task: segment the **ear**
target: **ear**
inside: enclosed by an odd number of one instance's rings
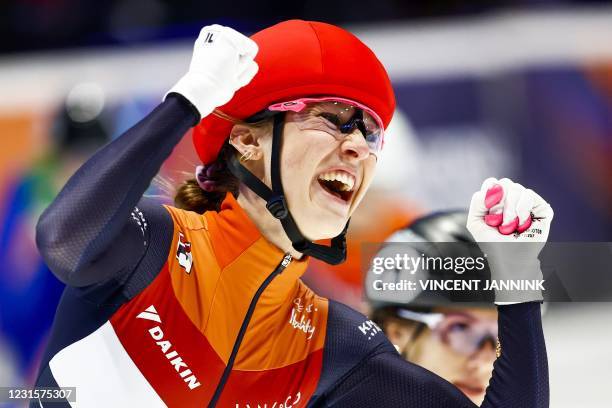
[[[260,130],[250,126],[239,124],[235,124],[232,129],[229,138],[230,144],[235,147],[238,152],[242,155],[249,155],[250,160],[260,160],[263,156],[263,150],[261,141],[262,133],[257,130]]]
[[[409,325],[405,324],[398,320],[394,319],[390,319],[384,322],[383,326],[385,333],[390,341],[396,348],[400,354],[403,354],[406,349],[411,338],[412,332],[414,331],[414,327],[410,327]]]

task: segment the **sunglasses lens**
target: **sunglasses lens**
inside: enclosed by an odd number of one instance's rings
[[[382,148],[383,132],[382,125],[373,113],[362,107],[345,102],[326,98],[322,100],[310,100],[306,99],[273,105],[271,109],[276,111],[281,110],[289,110],[294,112],[292,119],[300,130],[312,130],[325,132],[340,140],[344,139],[349,134],[356,132],[361,133],[372,154],[378,154]]]
[[[441,340],[447,345],[460,354],[470,355],[485,347],[490,346],[494,352],[497,336],[497,326],[495,321],[482,321],[465,316],[460,316],[448,315],[440,324],[436,329]]]

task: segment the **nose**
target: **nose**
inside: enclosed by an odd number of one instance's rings
[[[495,350],[496,340],[492,338],[485,338],[480,344],[478,348],[470,357],[468,365],[472,369],[483,375],[489,375],[492,370],[494,362],[496,358]]]
[[[366,142],[366,141],[360,130],[354,129],[356,130],[349,134],[342,140],[341,147],[342,154],[347,157],[349,157],[353,160],[358,161],[364,160],[369,157],[370,151],[369,147]]]

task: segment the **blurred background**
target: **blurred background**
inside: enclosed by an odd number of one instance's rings
[[[395,229],[432,210],[467,208],[471,195],[486,177],[509,177],[536,190],[550,202],[556,213],[550,239],[556,241],[612,241],[612,3],[601,1],[487,1],[437,0],[424,2],[337,0],[333,2],[240,1],[224,2],[137,0],[99,2],[88,0],[8,0],[0,3],[0,350],[0,385],[26,385],[32,383],[62,288],[40,259],[35,246],[34,229],[37,219],[68,178],[97,148],[121,134],[158,104],[166,90],[183,74],[189,63],[192,44],[202,26],[213,22],[228,25],[248,34],[287,18],[313,19],[338,24],[354,32],[374,50],[388,70],[395,86],[398,108],[388,134],[375,185],[351,223],[348,263],[334,268],[314,262],[304,280],[321,293],[364,311],[360,243],[383,240]],[[611,303],[551,304],[544,321],[550,363],[552,407],[611,407],[609,396],[612,328]],[[160,176],[173,183],[181,180],[198,165],[189,133],[164,165]],[[148,194],[170,203],[171,193],[154,183]]]

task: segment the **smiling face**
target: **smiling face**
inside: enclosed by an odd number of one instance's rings
[[[302,112],[287,112],[283,131],[281,155],[281,178],[289,209],[303,235],[311,240],[333,238],[340,233],[370,185],[376,165],[376,157],[372,154],[364,133],[368,134],[371,124],[368,120],[356,121],[354,126],[345,126],[344,134],[338,129],[360,115],[353,107],[343,105],[341,110],[337,104],[323,103]],[[235,125],[230,138],[232,143],[241,154],[248,154],[250,159],[242,164],[271,187],[270,164],[271,160],[272,128],[268,126],[251,127],[242,125]]]
[[[286,117],[281,158],[281,171],[282,181],[289,208],[303,234],[312,240],[331,238],[339,234],[370,185],[376,167],[376,157],[372,154],[361,131],[357,129],[345,134],[334,133],[315,126],[305,126],[299,113],[289,112]],[[322,119],[324,124],[330,119]]]

